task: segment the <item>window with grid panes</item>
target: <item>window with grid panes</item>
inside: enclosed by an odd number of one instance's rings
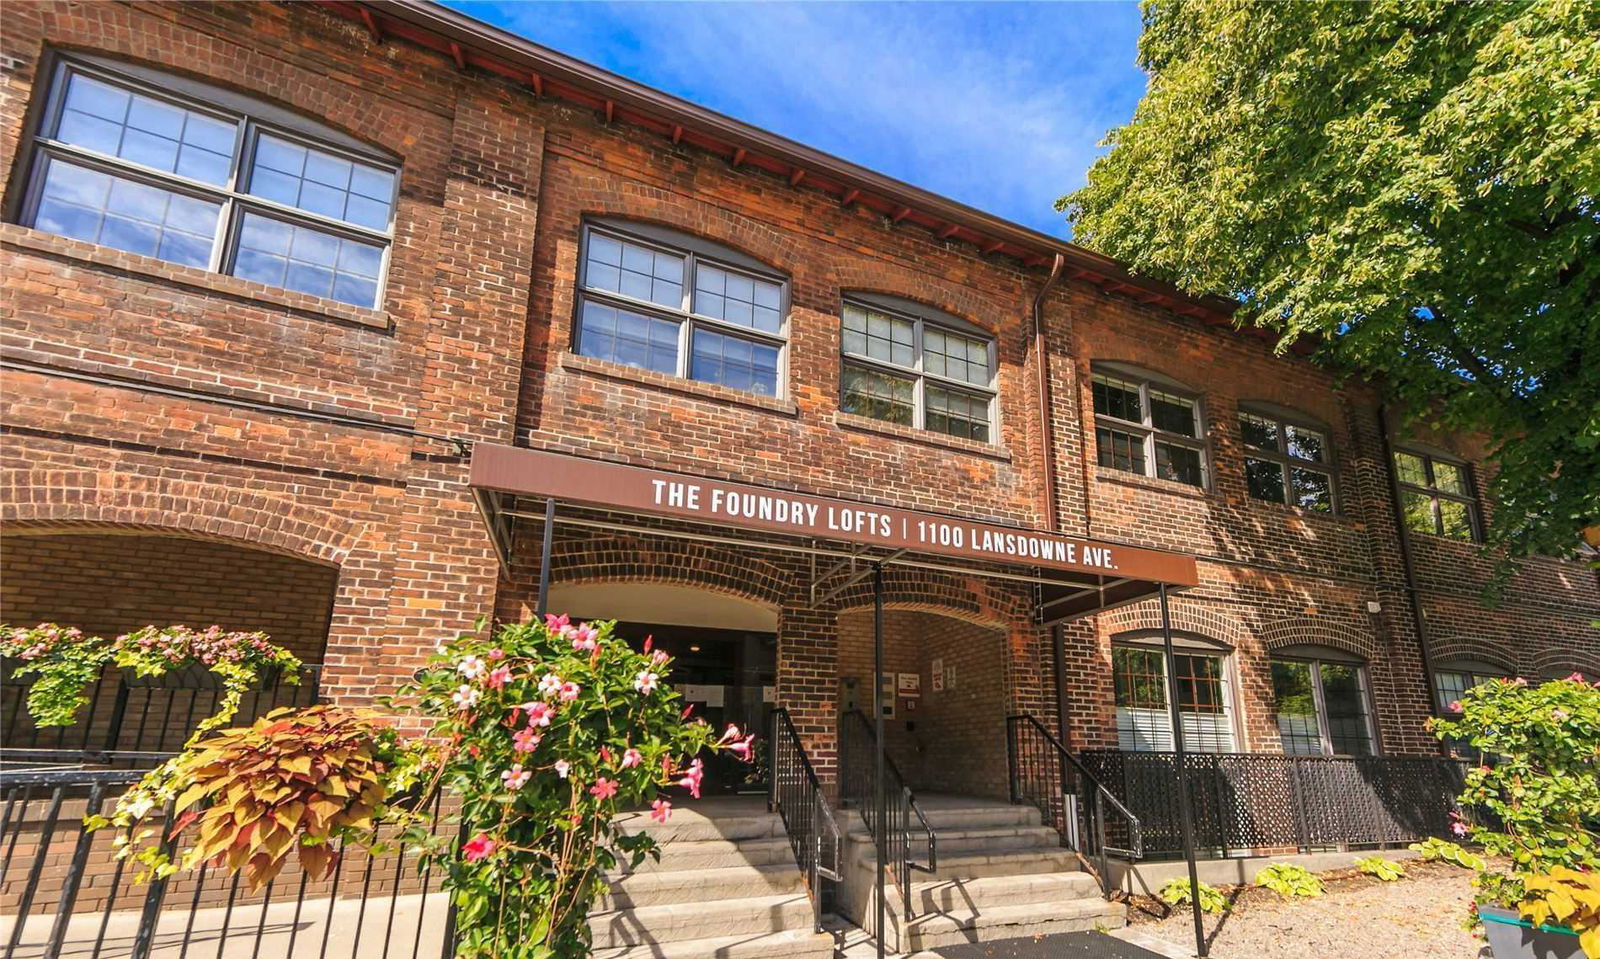
[[[718,260],[687,242],[681,247],[599,226],[587,226],[584,235],[581,292],[575,349],[580,355],[767,396],[780,396],[785,339],[784,283],[780,278]]]
[[[1410,529],[1456,539],[1471,541],[1477,538],[1477,515],[1465,465],[1420,452],[1398,450],[1393,454],[1405,522]]]
[[[948,327],[916,314],[889,309],[872,303],[845,300],[841,328],[842,367],[840,408],[845,412],[981,442],[993,441],[995,359],[992,339]]]
[[[1334,511],[1334,485],[1330,462],[1330,451],[1326,432],[1260,413],[1242,411],[1239,415],[1241,436],[1245,446],[1245,467],[1247,486],[1252,497],[1323,512]]]
[[[1174,749],[1169,701],[1176,699],[1187,749],[1209,752],[1228,752],[1234,749],[1231,691],[1223,656],[1215,653],[1175,652],[1178,688],[1176,697],[1169,697],[1163,650],[1139,645],[1115,645],[1112,657],[1119,747],[1126,750],[1161,751]]]
[[[1365,671],[1361,665],[1349,662],[1313,659],[1275,659],[1270,665],[1273,694],[1273,707],[1284,752],[1293,755],[1370,755],[1374,753],[1374,741],[1367,701]]]
[[[378,307],[392,233],[398,176],[394,164],[311,122],[288,117],[282,110],[186,80],[152,75],[146,70],[64,56],[56,61],[38,129],[32,141],[29,188],[20,212],[23,223],[39,230],[369,308]]]
[[[1096,417],[1096,443],[1099,466],[1200,486],[1206,485],[1205,443],[1198,401],[1194,397],[1143,377],[1107,368],[1095,370],[1090,380]]]

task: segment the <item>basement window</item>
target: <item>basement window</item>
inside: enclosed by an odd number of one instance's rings
[[[657,227],[596,222],[584,228],[575,353],[628,366],[771,397],[780,396],[787,342],[787,283],[758,263],[734,251]]]
[[[995,431],[995,349],[993,339],[958,318],[916,303],[882,295],[856,294],[843,302],[841,329],[841,410],[847,413],[984,443],[992,442]]]
[[[56,58],[38,130],[30,144],[29,177],[19,222],[42,231],[368,308],[379,306],[391,242],[399,173],[394,162],[335,130],[227,91],[114,61],[77,56]]]
[[[1323,755],[1358,756],[1375,754],[1374,734],[1368,704],[1370,699],[1365,664],[1339,651],[1308,647],[1301,649],[1287,649],[1273,656],[1270,665],[1273,708],[1284,753],[1292,755]]]
[[[1119,749],[1134,751],[1170,751],[1174,748],[1170,709],[1173,702],[1177,703],[1186,749],[1199,752],[1231,752],[1235,750],[1232,685],[1226,654],[1196,640],[1180,639],[1174,653],[1178,687],[1174,696],[1166,675],[1165,654],[1155,637],[1128,639],[1119,637],[1111,649]]]

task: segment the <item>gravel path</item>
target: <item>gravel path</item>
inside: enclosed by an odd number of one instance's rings
[[[1442,863],[1426,863],[1407,861],[1407,878],[1387,884],[1355,873],[1344,879],[1323,875],[1328,888],[1321,898],[1286,902],[1269,890],[1246,886],[1236,891],[1231,912],[1204,917],[1213,959],[1476,959],[1482,944],[1460,925],[1472,896],[1472,872]],[[1194,945],[1192,918],[1186,908],[1158,920],[1136,906],[1129,915],[1139,931],[1185,946],[1192,952]]]

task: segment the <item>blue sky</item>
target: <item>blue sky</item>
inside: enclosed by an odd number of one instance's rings
[[[563,52],[903,180],[1055,235],[1068,236],[1067,225],[1051,206],[1056,197],[1080,185],[1106,130],[1129,119],[1146,83],[1134,62],[1140,22],[1132,3],[735,3],[471,2],[448,0],[451,6]]]

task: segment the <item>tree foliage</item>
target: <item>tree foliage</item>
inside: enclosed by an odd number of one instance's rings
[[[1566,0],[1474,4],[1388,0],[1364,4],[1252,3],[1245,0],[1146,0],[1140,58],[1150,85],[1131,122],[1107,135],[1111,150],[1092,167],[1086,187],[1060,200],[1079,241],[1197,293],[1221,293],[1242,301],[1239,319],[1281,331],[1281,345],[1309,336],[1329,362],[1382,380],[1402,408],[1438,426],[1481,432],[1490,443],[1490,497],[1499,504],[1491,535],[1515,554],[1571,552],[1582,529],[1600,520],[1600,3]]]

